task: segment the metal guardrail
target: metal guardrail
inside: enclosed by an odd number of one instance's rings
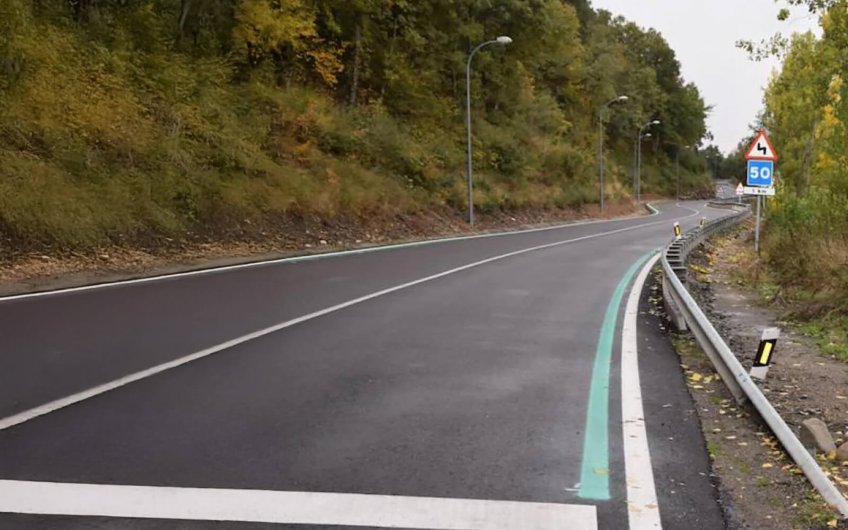
[[[726,207],[731,205],[742,206],[746,204],[751,204],[755,202],[755,197],[749,196],[738,197],[737,195],[733,197],[721,198],[715,198],[709,201],[709,204],[715,207]]]
[[[716,369],[722,380],[739,403],[750,402],[777,437],[787,452],[826,501],[838,511],[844,519],[848,519],[848,501],[822,471],[815,459],[807,450],[750,377],[745,369],[714,327],[685,286],[687,271],[686,261],[690,251],[710,236],[741,222],[751,214],[746,206],[744,211],[740,209],[734,214],[711,222],[702,227],[688,232],[665,248],[661,260],[664,275],[663,282],[664,299],[668,313],[679,330],[689,329]]]

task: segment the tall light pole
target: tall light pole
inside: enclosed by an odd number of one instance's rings
[[[470,53],[467,61],[466,80],[466,90],[467,146],[467,182],[468,204],[468,222],[473,228],[474,222],[473,183],[472,142],[471,105],[471,68],[472,60],[477,51],[486,46],[494,44],[506,45],[511,43],[512,39],[507,36],[500,36],[493,40],[484,42],[476,46]]]
[[[614,103],[625,102],[630,98],[624,94],[611,100],[604,104],[599,113],[599,158],[598,162],[599,168],[599,185],[600,207],[601,212],[603,213],[605,196],[604,189],[604,175],[605,171],[604,150],[604,131],[603,127],[605,111]]]
[[[641,179],[641,140],[646,137],[651,137],[650,133],[644,134],[645,129],[654,125],[658,125],[662,122],[658,120],[653,120],[639,128],[634,148],[635,154],[634,181],[634,187],[637,203],[640,201]]]
[[[637,180],[641,174],[642,168],[642,140],[649,138],[654,135],[650,133],[640,133],[636,138],[636,146],[633,150],[634,154],[633,175],[633,190],[634,196],[638,191]]]

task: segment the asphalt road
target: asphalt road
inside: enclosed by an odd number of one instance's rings
[[[604,317],[617,285],[638,260],[670,239],[675,220],[687,228],[727,212],[695,203],[661,204],[658,215],[490,237],[465,239],[298,261],[292,261],[35,297],[0,300],[0,481],[152,486],[171,496],[163,487],[356,494],[543,503],[549,511],[561,505],[596,506],[600,528],[628,528],[621,424],[619,356],[612,356],[606,438],[609,467],[595,472],[609,476],[610,500],[587,499],[580,491],[587,438],[587,409]],[[639,319],[640,369],[653,468],[664,528],[688,528],[695,515],[711,529],[723,524],[710,484],[706,456],[676,359],[654,321]],[[160,520],[114,517],[0,514],[0,528],[257,528],[265,525],[174,520],[164,508]],[[209,355],[90,397],[81,392],[206,349]],[[615,352],[619,352],[621,319],[615,320]],[[58,400],[39,417],[32,409]],[[114,500],[110,489],[96,501],[106,504]],[[364,507],[360,526],[369,526],[370,514]],[[273,528],[313,528],[317,526],[282,525]],[[241,337],[245,340],[225,348],[222,344]]]

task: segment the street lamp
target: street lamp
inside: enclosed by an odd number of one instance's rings
[[[643,138],[650,137],[651,133],[643,134],[644,130],[651,126],[660,124],[660,120],[653,120],[640,127],[637,135],[634,149],[636,161],[634,171],[634,187],[637,203],[640,201],[641,177],[641,141]]]
[[[466,90],[467,146],[467,181],[468,203],[468,222],[473,228],[474,222],[473,187],[472,146],[471,102],[471,68],[472,60],[477,51],[486,46],[493,44],[507,45],[511,43],[512,39],[507,36],[499,36],[496,39],[484,42],[476,46],[470,53],[467,61],[466,80]]]
[[[605,171],[604,150],[604,129],[603,131],[604,115],[605,111],[613,104],[626,101],[630,98],[624,94],[611,100],[604,104],[599,113],[599,181],[600,209],[602,214],[604,210],[604,201],[605,197],[604,188],[604,175]]]

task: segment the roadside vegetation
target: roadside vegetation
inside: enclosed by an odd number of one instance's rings
[[[811,33],[797,34],[789,38],[778,36],[758,47],[743,43],[756,57],[776,52],[782,59],[782,68],[772,79],[765,93],[765,111],[761,120],[768,129],[780,156],[778,163],[777,197],[767,201],[768,209],[763,241],[764,275],[773,285],[771,299],[792,303],[795,317],[808,323],[808,331],[818,337],[825,351],[848,359],[848,206],[848,88],[845,70],[848,59],[848,3],[844,0],[796,1],[792,4],[805,4],[820,17],[821,38]],[[741,160],[746,142],[741,142],[739,151],[728,158]]]
[[[684,194],[710,188],[706,162],[696,148],[705,136],[706,106],[695,85],[684,83],[676,57],[660,34],[591,8],[586,0],[414,2],[393,0],[5,0],[0,4],[0,246],[7,250],[66,251],[113,245],[155,245],[164,239],[219,238],[250,226],[274,227],[278,220],[305,218],[356,223],[363,218],[396,218],[436,210],[459,216],[464,208],[464,128],[465,60],[472,45],[502,34],[512,36],[513,45],[488,47],[475,57],[473,84],[475,119],[476,202],[481,213],[570,208],[597,202],[597,117],[600,106],[621,93],[631,98],[608,115],[608,200],[629,201],[635,130],[650,119],[662,120],[644,144],[643,194],[674,194],[674,159],[679,150]]]
[[[778,311],[758,308],[756,301],[776,294],[766,268],[756,267],[757,257],[752,244],[752,224],[749,220],[744,226],[712,238],[690,255],[688,288],[745,368],[751,366],[760,335],[750,332],[778,324],[783,330],[776,359],[766,380],[757,384],[789,426],[797,432],[805,420],[815,417],[826,423],[837,447],[844,443],[846,436],[844,419],[845,381],[848,365],[824,355],[805,337],[806,331],[786,323]],[[848,528],[848,521],[841,521],[838,514],[815,490],[750,404],[739,405],[722,382],[708,357],[688,333],[671,333],[670,338],[679,354],[712,462],[712,469],[730,528],[809,529]],[[820,451],[815,455],[819,465],[842,492],[848,495],[848,463],[835,452]]]

